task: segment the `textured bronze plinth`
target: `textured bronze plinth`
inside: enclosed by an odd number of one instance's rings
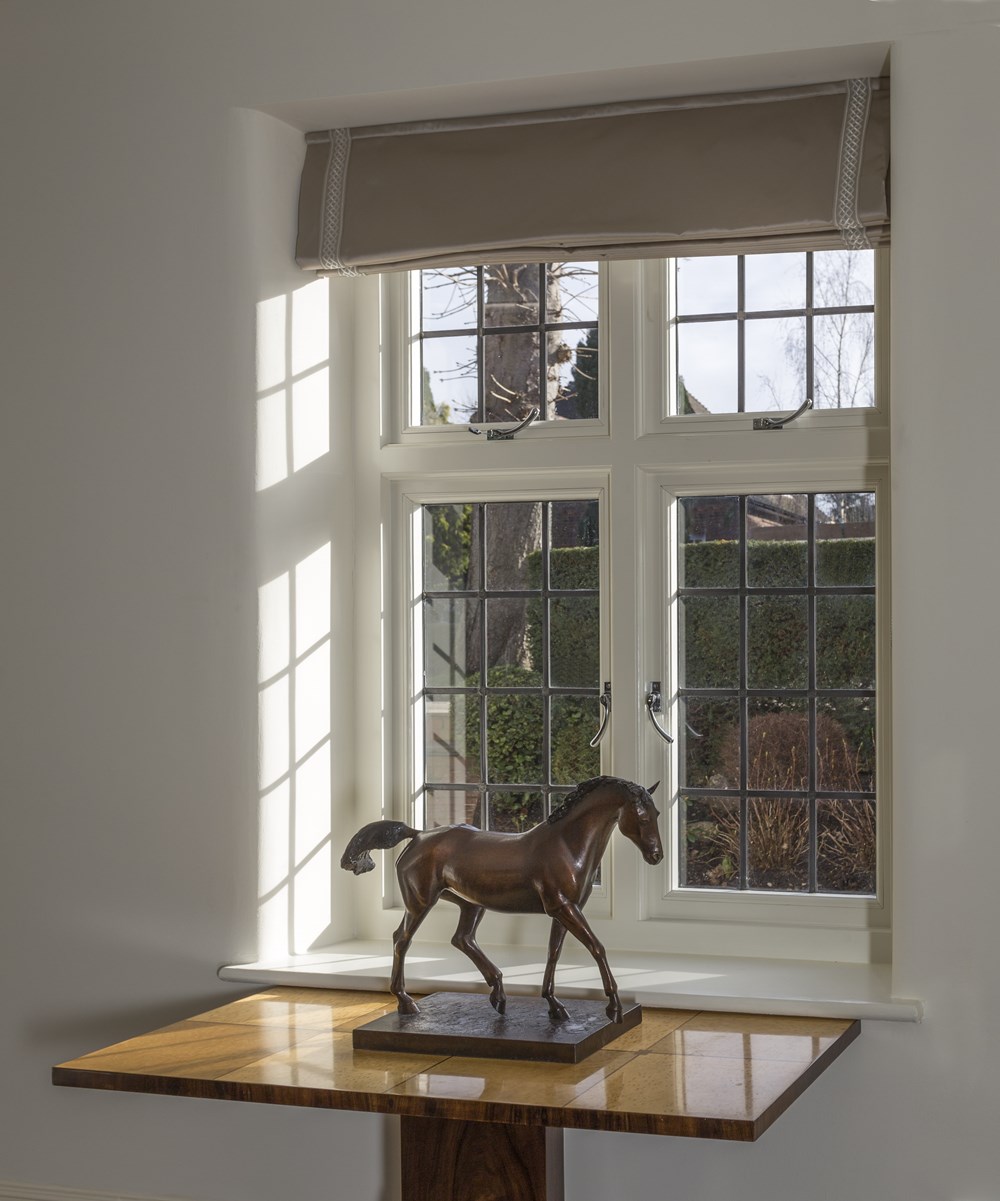
[[[504,1015],[495,1012],[484,995],[463,993],[436,993],[421,1000],[419,1014],[387,1014],[353,1030],[354,1049],[510,1059],[578,1063],[642,1022],[640,1005],[624,1006],[622,1023],[608,1020],[605,1001],[584,1000],[567,1002],[568,1018],[560,1021],[551,1019],[544,1003],[536,998],[508,997]]]

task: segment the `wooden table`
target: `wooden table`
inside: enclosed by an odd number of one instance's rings
[[[351,1030],[395,1008],[387,994],[283,987],[270,989],[62,1064],[52,1070],[55,1085],[396,1114],[401,1115],[403,1201],[559,1201],[562,1195],[562,1129],[587,1129],[753,1141],[812,1083],[860,1032],[859,1021],[647,1009],[641,1025],[577,1065],[353,1050]]]

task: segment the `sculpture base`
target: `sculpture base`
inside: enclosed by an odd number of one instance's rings
[[[497,1014],[484,994],[456,993],[437,993],[420,1000],[420,1013],[413,1015],[387,1014],[353,1031],[354,1049],[541,1061],[578,1063],[642,1022],[639,1004],[623,1005],[623,1022],[613,1023],[606,1017],[606,1001],[578,1000],[565,1002],[569,1017],[559,1022],[549,1016],[546,1002],[538,997],[508,997],[505,1015]]]

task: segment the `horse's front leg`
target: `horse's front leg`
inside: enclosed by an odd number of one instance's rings
[[[541,995],[548,1003],[550,1017],[555,1020],[564,1020],[568,1018],[567,1009],[555,998],[554,987],[556,966],[562,947],[566,933],[566,927],[557,919],[553,917],[549,941],[548,954],[542,986]]]
[[[600,971],[605,993],[610,998],[606,1010],[609,1019],[615,1023],[623,1020],[622,1007],[618,992],[617,985],[608,965],[605,949],[588,924],[580,908],[568,899],[561,902],[546,909],[549,915],[577,938],[592,955]]]

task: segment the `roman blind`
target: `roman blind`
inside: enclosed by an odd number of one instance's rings
[[[889,91],[886,79],[856,79],[794,88],[610,104],[603,106],[309,132],[300,190],[297,262],[309,271],[347,275],[445,265],[534,260],[561,261],[877,246],[888,242]]]

